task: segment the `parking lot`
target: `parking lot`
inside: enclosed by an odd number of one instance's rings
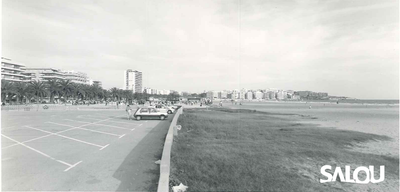
[[[3,112],[1,121],[2,129],[1,133],[2,163],[2,191],[26,191],[30,190],[43,191],[98,191],[151,190],[156,188],[156,182],[158,178],[158,166],[154,163],[161,155],[164,140],[172,115],[166,120],[144,120],[140,121],[128,120],[124,110],[77,110],[73,111]]]

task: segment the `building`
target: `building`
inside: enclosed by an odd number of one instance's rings
[[[227,99],[228,97],[228,92],[226,90],[222,90],[224,91],[219,92],[219,98],[222,99]]]
[[[123,89],[126,90],[131,90],[135,93],[142,93],[142,86],[143,88],[142,81],[142,72],[136,71],[136,70],[134,71],[130,69],[124,71],[124,82]]]
[[[260,91],[256,91],[254,94],[254,99],[260,100],[263,99],[263,93]]]
[[[287,99],[287,92],[283,90],[279,90],[276,95],[276,99],[281,100]]]
[[[59,69],[49,68],[26,68],[26,69],[23,73],[28,77],[29,77],[31,81],[38,81],[59,80],[69,80],[74,83],[81,84],[87,84],[91,86],[92,82],[88,77],[86,73],[79,72],[73,71],[63,71]]]
[[[150,94],[151,94],[151,88],[144,88],[143,91],[143,93]]]
[[[206,96],[207,98],[212,100],[213,99],[219,99],[221,95],[219,91],[208,91],[206,94]]]
[[[253,98],[253,93],[250,91],[248,91],[245,95],[245,99],[250,100],[254,99]]]
[[[25,72],[23,73],[27,76],[29,76],[32,81],[39,81],[58,80],[65,80],[65,72],[64,74],[61,70],[52,68],[26,68]]]
[[[206,98],[211,99],[213,99],[213,91],[210,91],[206,92]]]
[[[14,82],[28,82],[32,79],[29,78],[31,77],[24,74],[25,70],[25,65],[16,63],[11,61],[11,59],[6,58],[2,57],[1,74],[1,79],[2,79]]]
[[[102,87],[102,82],[100,81],[93,81],[93,85],[97,86]]]
[[[90,81],[86,73],[73,71],[64,71],[66,81],[67,80],[69,80],[74,83],[81,84],[90,84]]]
[[[163,90],[163,94],[166,95],[168,95],[172,92],[169,90]]]

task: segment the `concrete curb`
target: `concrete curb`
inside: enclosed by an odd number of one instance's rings
[[[162,155],[160,167],[160,175],[159,179],[157,192],[168,192],[169,190],[169,186],[170,166],[171,150],[173,141],[174,133],[174,128],[180,115],[183,113],[183,107],[180,107],[176,113],[171,123],[166,137]]]

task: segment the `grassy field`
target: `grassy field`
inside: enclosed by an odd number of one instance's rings
[[[171,173],[170,179],[172,185],[184,184],[189,186],[188,191],[325,191],[398,191],[399,158],[385,156],[366,154],[348,150],[353,145],[372,140],[386,140],[391,138],[370,134],[325,128],[319,128],[314,125],[298,123],[291,119],[291,114],[275,114],[263,112],[258,112],[254,110],[212,108],[211,110],[197,109],[186,109],[178,122],[183,127],[179,132],[179,136],[174,138],[172,154]],[[318,179],[325,179],[320,172],[320,168],[324,165],[339,166],[344,169],[344,165],[351,165],[353,171],[357,166],[380,165],[385,165],[385,181],[381,183],[364,185],[335,182],[321,184]]]

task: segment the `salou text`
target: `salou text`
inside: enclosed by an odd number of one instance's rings
[[[385,175],[385,168],[384,166],[380,166],[380,170],[379,179],[374,178],[374,166],[365,167],[363,166],[357,167],[354,171],[351,178],[351,170],[350,166],[345,166],[345,173],[343,174],[342,170],[340,167],[336,167],[334,172],[333,175],[330,173],[326,171],[328,170],[332,170],[332,167],[329,165],[325,165],[321,167],[321,174],[325,176],[328,179],[320,179],[320,183],[331,182],[333,182],[337,180],[337,176],[338,178],[339,176],[340,182],[355,183],[362,184],[374,183],[378,183],[384,181]],[[360,180],[359,175],[360,172],[364,172],[366,176],[364,180]]]

